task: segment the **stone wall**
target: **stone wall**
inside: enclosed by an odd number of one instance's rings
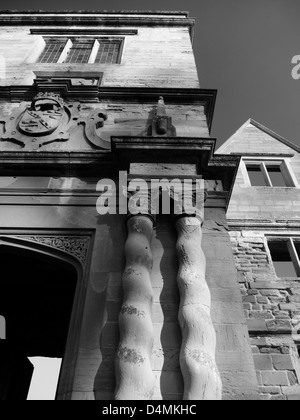
[[[261,399],[300,399],[300,360],[297,346],[300,338],[297,333],[300,326],[300,280],[296,278],[288,278],[280,279],[276,276],[268,247],[266,235],[270,232],[257,230],[251,231],[230,231],[234,257],[239,278],[240,287],[251,341],[253,355],[260,388]]]
[[[149,88],[153,87],[186,88],[199,88],[198,76],[190,38],[189,29],[184,23],[184,18],[181,27],[144,27],[134,26],[124,28],[127,30],[131,29],[138,30],[137,35],[119,35],[125,38],[124,47],[120,64],[105,65],[101,64],[43,64],[31,61],[29,57],[42,41],[42,35],[34,35],[30,34],[31,27],[27,26],[2,26],[0,32],[0,57],[5,66],[5,72],[0,74],[2,85],[32,85],[35,78],[34,72],[41,71],[50,73],[71,71],[85,74],[89,72],[104,72],[102,86],[139,87]],[[90,29],[100,30],[111,29],[103,24]],[[76,32],[80,35],[80,27],[75,27]],[[54,37],[56,29],[54,28],[52,33]],[[122,30],[122,24],[117,28]]]
[[[258,398],[257,384],[245,318],[243,313],[241,296],[239,292],[237,273],[235,269],[227,223],[224,208],[205,208],[205,216],[203,226],[203,249],[206,259],[206,277],[212,296],[212,318],[217,336],[217,344],[216,359],[223,386],[223,400],[254,400]]]
[[[125,263],[124,248],[127,235],[125,217],[114,215],[99,216],[96,211],[97,193],[92,179],[19,178],[0,178],[1,194],[0,217],[3,235],[15,235],[43,231],[57,235],[66,230],[70,236],[73,231],[93,232],[93,237],[88,274],[85,288],[80,299],[79,313],[83,314],[78,330],[72,331],[71,338],[76,344],[76,357],[72,358],[68,369],[74,373],[74,382],[71,378],[58,394],[59,399],[112,399],[115,387],[114,361],[119,342],[119,314],[123,299],[122,278]],[[257,399],[257,382],[241,297],[238,287],[238,279],[234,264],[225,213],[225,202],[211,196],[205,209],[202,246],[206,259],[206,280],[210,288],[212,300],[211,314],[217,338],[216,360],[223,384],[223,400]],[[181,400],[183,393],[183,379],[179,364],[179,355],[182,337],[178,321],[179,293],[176,279],[178,268],[176,249],[176,232],[171,216],[157,216],[157,223],[152,242],[153,266],[151,277],[154,298],[152,317],[154,329],[154,346],[152,356],[152,366],[156,382],[154,398]],[[68,194],[70,187],[74,194]]]
[[[109,100],[102,100],[98,103],[81,103],[74,119],[70,124],[68,131],[70,133],[69,140],[61,142],[57,142],[43,145],[42,150],[47,151],[56,150],[81,151],[94,149],[94,147],[85,134],[85,125],[84,121],[87,121],[90,114],[96,111],[105,113],[107,116],[104,126],[97,130],[97,135],[110,145],[112,136],[147,136],[152,126],[152,120],[156,113],[158,96],[155,101],[143,103],[136,101],[129,102]],[[209,133],[207,121],[203,104],[200,101],[183,104],[166,101],[166,111],[168,116],[172,118],[172,123],[177,137],[209,137]],[[18,114],[20,108],[19,104],[0,101],[0,140],[5,131],[4,119],[9,119],[13,113]],[[2,140],[0,143],[0,150],[20,150],[24,148],[22,145],[8,140]],[[74,110],[74,103],[66,101],[65,103],[71,105]],[[30,107],[30,102],[27,102],[27,106]]]

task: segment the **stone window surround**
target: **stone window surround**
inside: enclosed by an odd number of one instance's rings
[[[300,276],[298,277],[278,277],[276,274],[275,269],[273,265],[271,253],[268,245],[271,240],[276,242],[283,241],[288,241],[290,240],[300,242],[300,225],[289,230],[285,227],[283,232],[282,227],[278,231],[271,228],[272,227],[267,228],[262,226],[256,226],[251,226],[251,232],[244,237],[246,230],[242,229],[243,235],[245,240],[251,242],[259,243],[263,244],[265,251],[266,251],[268,264],[270,267],[270,272],[267,274],[271,282],[275,282],[280,279],[288,281],[299,280]],[[235,237],[233,236],[234,231],[240,231],[240,227],[238,228],[235,226],[231,226],[231,230],[230,235],[232,241]],[[300,266],[300,259],[298,256],[297,258]],[[300,343],[300,334],[299,336],[299,345]],[[294,250],[295,254],[297,252]]]
[[[267,157],[267,156],[260,157],[254,156],[248,156],[246,157],[242,157],[241,162],[241,169],[244,180],[244,186],[249,187],[253,187],[251,184],[246,165],[260,166],[262,172],[267,185],[268,186],[253,186],[256,188],[290,188],[288,187],[297,188],[300,186],[299,185],[291,167],[290,162],[290,158],[271,156]],[[267,171],[266,166],[267,165],[277,166],[280,167],[281,173],[286,183],[286,187],[273,186]]]
[[[38,41],[34,43],[33,47],[31,51],[25,60],[26,63],[49,64],[73,64],[65,61],[73,45],[72,39],[79,37],[83,39],[85,38],[93,44],[91,50],[88,61],[85,63],[80,64],[93,64],[104,65],[109,64],[113,65],[120,64],[124,46],[125,41],[125,37],[115,36],[108,36],[88,35],[77,33],[68,35],[66,40],[66,36],[60,35],[56,35],[55,33],[49,34],[40,37]],[[101,40],[111,42],[115,41],[119,41],[118,57],[115,63],[95,63],[99,49],[101,44]],[[39,61],[39,59],[44,50],[46,46],[46,38],[55,38],[57,43],[63,42],[65,45],[63,51],[61,52],[57,61],[52,63],[44,63]]]
[[[300,242],[300,236],[277,235],[266,235],[267,243],[268,244],[271,242],[283,242],[287,243],[287,247],[292,261],[297,275],[297,278],[300,278],[300,259],[296,250],[294,243],[296,242]],[[268,246],[268,251],[270,256],[270,260],[272,263],[272,255],[271,255],[269,247]],[[276,272],[275,269],[274,267],[274,271]]]

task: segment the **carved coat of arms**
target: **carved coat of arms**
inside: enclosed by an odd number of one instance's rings
[[[64,109],[63,102],[60,97],[56,96],[50,96],[46,97],[44,96],[37,96],[33,101],[30,107],[26,109],[21,118],[18,124],[20,131],[26,134],[32,134],[35,136],[41,136],[53,133],[60,125],[62,121],[64,114]]]
[[[4,131],[0,136],[0,140],[16,143],[28,150],[36,150],[45,145],[55,142],[63,142],[69,140],[71,134],[75,138],[79,137],[81,142],[84,138],[93,146],[98,149],[110,149],[110,142],[108,137],[103,138],[101,131],[107,118],[106,112],[98,108],[92,108],[89,114],[80,119],[81,107],[80,102],[65,103],[60,95],[50,92],[41,92],[35,96],[30,105],[24,102],[8,116],[0,117],[0,122],[5,123]],[[80,137],[79,126],[85,124],[84,135]]]
[[[27,103],[22,103],[19,108],[12,112],[12,114],[4,119],[5,125],[5,132],[1,137],[2,140],[6,140],[18,143],[27,148],[34,149],[53,142],[60,141],[67,141],[70,136],[68,131],[70,127],[71,118],[74,111],[70,110],[61,97],[53,93],[44,92],[46,93],[40,93],[34,98],[29,106]]]

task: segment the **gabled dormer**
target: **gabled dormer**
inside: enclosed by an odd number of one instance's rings
[[[217,150],[217,154],[242,155],[241,160],[228,209],[227,216],[229,220],[262,220],[270,222],[295,220],[300,220],[300,148],[296,145],[277,134],[254,120],[250,119]]]

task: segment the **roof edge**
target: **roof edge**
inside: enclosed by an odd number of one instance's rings
[[[282,143],[287,146],[300,153],[300,147],[270,129],[252,118],[249,118],[243,125],[224,142],[216,151],[217,154],[224,153],[224,148],[228,146],[240,132],[242,132],[248,124],[251,124]]]
[[[178,15],[182,16],[189,17],[189,11],[163,11],[165,10],[160,11],[142,10],[73,10],[75,9],[69,10],[34,10],[36,9],[28,10],[30,9],[25,10],[19,9],[21,10],[15,9],[0,9],[0,14],[22,14],[26,15],[35,14],[91,14],[127,14],[136,15],[140,14],[147,15]]]

